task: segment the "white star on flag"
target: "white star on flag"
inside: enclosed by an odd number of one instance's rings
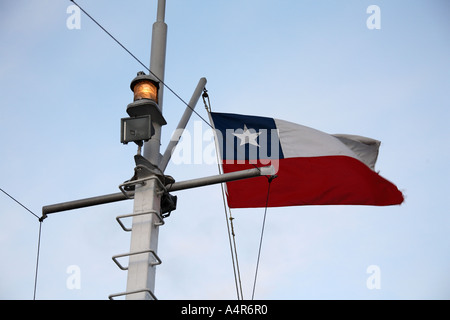
[[[242,133],[233,133],[233,135],[240,139],[240,146],[244,145],[248,143],[256,146],[259,147],[259,146],[256,140],[257,138],[260,134],[260,132],[256,133],[256,132],[251,133],[245,124],[244,125],[244,132]]]

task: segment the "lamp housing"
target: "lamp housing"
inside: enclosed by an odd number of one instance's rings
[[[154,102],[158,103],[158,97],[159,83],[156,78],[151,75],[146,75],[144,72],[140,71],[137,75],[132,81],[129,88],[133,91],[134,95],[134,101],[145,99],[149,99],[154,101]]]
[[[144,72],[140,71],[130,84],[130,88],[133,92],[133,102],[127,105],[127,113],[132,117],[138,117],[150,115],[152,120],[161,125],[167,124],[158,105],[158,101],[159,83],[154,76],[145,74]]]

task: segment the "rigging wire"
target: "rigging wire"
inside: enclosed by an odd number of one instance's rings
[[[181,101],[185,105],[189,108],[204,122],[210,127],[213,127],[192,107],[179,95],[161,79],[153,72],[140,60],[129,50],[109,32],[98,22],[85,10],[77,3],[73,0],[69,0],[73,3],[85,14],[99,27],[120,46],[132,57],[142,66],[150,73],[165,87]]]
[[[268,206],[270,190],[272,180],[278,176],[274,175],[270,177],[266,177],[268,178],[268,187],[266,201],[265,209],[264,213],[262,226],[260,240],[258,252],[258,254],[256,266],[254,280],[252,294],[252,300],[254,299],[257,277],[259,266],[261,250],[265,226],[267,210]]]
[[[0,191],[4,193],[6,195],[11,199],[21,206],[39,220],[39,231],[38,236],[37,251],[37,255],[35,269],[34,289],[33,294],[33,299],[34,301],[36,297],[37,285],[38,272],[39,262],[40,248],[41,236],[41,232],[43,219],[41,218],[28,208],[19,201],[9,194],[4,190],[0,188]]]
[[[28,208],[25,206],[20,202],[5,191],[4,190],[0,188],[1,193],[2,192],[14,201],[21,206],[30,213],[37,218],[40,219],[40,217],[33,212]]]
[[[234,227],[233,223],[234,217],[232,217],[230,208],[226,205],[225,192],[223,183],[220,184],[221,187],[223,202],[226,223],[229,242],[235,282],[237,297],[238,300],[242,300],[244,299],[238,259],[236,242],[235,237]],[[211,106],[209,96],[205,87],[202,96],[205,108],[212,124],[211,113]],[[223,173],[221,168],[217,145],[216,146],[216,156],[219,174]]]
[[[37,251],[37,255],[35,269],[34,291],[33,296],[33,300],[37,299],[36,298],[37,283],[38,275],[39,260],[40,252],[41,235],[42,227],[42,222],[43,222],[40,218],[39,223],[39,231],[38,236]]]

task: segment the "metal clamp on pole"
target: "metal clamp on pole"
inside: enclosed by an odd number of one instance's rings
[[[156,180],[163,191],[167,191],[166,188],[157,176],[153,175],[155,176],[146,177],[139,179],[127,181],[118,186],[120,187],[119,188],[124,195],[129,199],[133,199],[129,193],[134,186],[138,184],[145,185],[146,181],[154,179],[155,180]]]
[[[146,250],[145,250],[129,253],[117,255],[113,256],[112,259],[121,270],[128,270],[128,266],[126,267],[122,266],[118,261],[117,259],[119,258],[128,256],[141,254],[146,253],[151,253],[156,261],[157,262],[151,262],[148,264],[152,266],[159,265],[163,262],[161,260],[152,249],[148,249]]]
[[[128,218],[141,215],[151,214],[155,214],[159,220],[159,222],[154,224],[156,225],[154,226],[161,226],[165,224],[165,222],[161,216],[160,216],[156,210],[151,210],[149,211],[140,213],[136,213],[124,215],[117,216],[116,219],[124,231],[128,232],[132,231],[132,228],[129,228],[125,227],[125,226],[121,220],[121,219]]]
[[[110,295],[107,297],[111,300],[115,300],[113,298],[121,296],[125,296],[127,295],[139,293],[143,292],[147,292],[153,299],[154,300],[158,300],[151,290],[147,288],[143,289],[137,290],[132,291],[115,294]]]
[[[119,188],[124,195],[129,199],[133,199],[132,198],[129,194],[128,196],[128,192],[129,191],[135,188],[131,188],[136,186],[134,185],[140,184],[144,185],[146,180],[148,180],[148,178],[142,178],[144,179],[140,179],[127,181],[119,185]],[[127,188],[128,190],[127,192]]]

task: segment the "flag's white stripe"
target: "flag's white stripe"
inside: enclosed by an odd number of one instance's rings
[[[349,148],[358,155],[361,160],[368,166],[373,170],[375,170],[375,165],[378,155],[378,153],[381,142],[377,140],[365,137],[353,135],[341,134],[333,134],[333,136],[337,138]]]
[[[282,120],[274,119],[276,126],[279,131],[280,143],[285,158],[302,157],[334,156],[339,155],[352,157],[362,161],[356,154],[337,138],[329,134],[308,127]]]

